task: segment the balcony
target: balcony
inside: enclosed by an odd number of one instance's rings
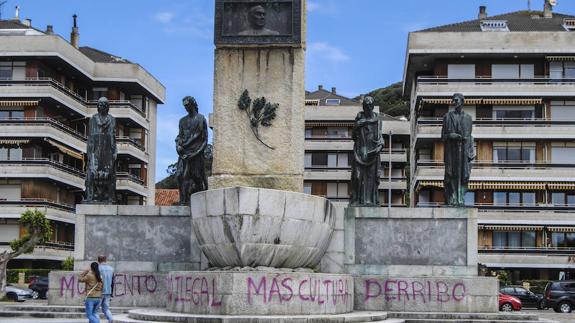
[[[432,97],[437,96],[451,96],[455,93],[462,93],[467,96],[486,96],[490,97],[522,96],[532,97],[537,96],[572,96],[575,83],[575,79],[552,79],[545,76],[537,76],[533,78],[523,79],[494,79],[490,77],[481,77],[469,79],[450,79],[446,77],[430,76],[420,76],[417,80],[416,96],[421,97],[428,96]]]
[[[82,96],[73,91],[54,79],[48,78],[27,78],[23,80],[7,79],[0,79],[0,97],[12,97],[17,98],[21,97],[32,98],[44,98],[48,97],[66,106],[84,116],[89,117],[97,112],[96,105],[98,101],[88,101]],[[133,120],[145,129],[149,129],[147,117],[144,111],[130,102],[125,100],[110,100],[110,113],[117,118],[124,118]]]
[[[0,137],[33,138],[35,137],[44,138],[48,137],[63,143],[79,151],[85,152],[86,148],[86,136],[83,134],[51,118],[34,117],[30,118],[26,117],[27,118],[6,118],[0,119]]]
[[[394,163],[406,163],[407,161],[407,150],[405,149],[400,148],[396,149],[391,149],[391,162]],[[390,150],[388,149],[384,149],[380,155],[380,159],[382,163],[388,163],[390,159]]]
[[[534,248],[530,250],[517,250],[517,252],[509,253],[504,250],[485,250],[479,249],[478,262],[492,268],[561,268],[559,269],[575,268],[575,264],[569,261],[575,253],[573,250],[555,250],[552,248],[542,248],[540,249]]]
[[[115,138],[117,143],[118,154],[126,154],[134,157],[140,160],[147,162],[148,160],[148,155],[145,151],[145,147],[140,144],[139,142],[132,138],[123,136],[119,136]]]
[[[351,167],[340,167],[314,166],[306,167],[304,173],[304,180],[312,180],[335,181],[349,181],[351,177]]]
[[[62,261],[69,257],[73,257],[74,249],[74,245],[70,243],[60,242],[52,242],[41,245],[37,245],[34,249],[33,253],[20,255],[15,259],[28,259],[37,260],[37,259]],[[6,243],[0,243],[0,252],[7,251],[11,250],[9,245]]]
[[[525,205],[520,206],[516,205],[494,205],[476,204],[475,207],[479,208],[478,219],[478,224],[505,225],[553,225],[558,226],[575,225],[575,205],[559,205],[547,204]]]
[[[547,140],[558,139],[575,139],[575,121],[540,119],[476,119],[473,123],[473,127],[472,134],[475,139],[543,139]],[[442,118],[437,118],[419,117],[417,124],[417,140],[425,139],[430,140],[440,140],[441,136]]]
[[[126,172],[117,172],[116,177],[117,175],[117,185],[116,189],[119,190],[129,191],[137,194],[143,196],[148,196],[148,192],[149,193],[145,184],[145,181],[138,177],[130,174]]]
[[[317,136],[305,138],[305,147],[304,145],[306,151],[352,151],[354,143],[350,137],[337,137]]]
[[[7,178],[46,178],[72,186],[82,190],[84,189],[84,179],[85,175],[83,171],[58,162],[53,161],[46,158],[25,158],[21,160],[8,161],[4,160],[0,161],[0,177]]]
[[[575,165],[571,164],[559,164],[543,162],[498,161],[475,161],[473,165],[471,176],[471,181],[533,181],[556,182],[567,182],[575,181],[575,177],[574,173]],[[431,180],[442,181],[444,177],[444,166],[443,161],[418,161],[415,176],[415,180]]]
[[[391,182],[389,182],[389,178],[385,177],[384,178],[380,178],[380,183],[378,187],[379,190],[389,190],[390,188],[393,190],[406,190],[408,189],[407,184],[407,178],[405,177],[393,177],[392,175]]]
[[[18,200],[14,200],[0,199],[0,210],[1,218],[10,218],[19,219],[22,213],[30,209],[36,209],[44,213],[48,219],[68,223],[75,223],[75,206],[53,201],[48,199],[28,198],[22,198]]]

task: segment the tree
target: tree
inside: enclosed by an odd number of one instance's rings
[[[10,242],[11,251],[6,250],[0,254],[0,299],[5,297],[5,291],[7,283],[7,276],[6,271],[8,262],[22,254],[33,252],[35,246],[49,240],[52,233],[50,222],[43,213],[35,209],[36,210],[28,210],[22,213],[18,223],[25,228],[26,234],[19,239],[16,239]]]
[[[380,107],[380,112],[393,116],[404,116],[409,118],[410,112],[408,101],[403,99],[402,91],[403,91],[401,82],[397,82],[386,87],[374,90],[366,94],[374,98],[374,104]]]
[[[178,189],[178,184],[175,175],[177,163],[169,165],[166,172],[170,175],[159,182],[155,184],[156,189]],[[206,176],[211,176],[213,159],[213,146],[209,143],[204,151],[204,164]]]

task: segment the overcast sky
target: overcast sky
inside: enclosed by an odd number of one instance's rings
[[[212,109],[213,79],[213,30],[214,0],[9,0],[2,8],[2,19],[13,17],[15,5],[21,6],[20,17],[32,19],[32,25],[43,30],[48,23],[53,25],[56,32],[68,39],[74,13],[79,15],[80,46],[90,46],[139,63],[159,80],[167,89],[167,103],[159,107],[157,142],[158,146],[156,179],[160,180],[166,176],[165,167],[177,160],[174,144],[178,119],[186,113],[181,105],[181,98],[187,95],[195,96],[200,104],[200,112],[207,116]],[[308,0],[308,42],[306,68],[306,89],[312,90],[322,83],[326,88],[337,87],[339,93],[352,97],[401,80],[405,56],[408,32],[445,24],[476,19],[479,5],[486,5],[489,16],[527,8],[529,0]],[[555,12],[575,15],[575,0],[559,0]],[[542,10],[544,0],[531,0],[532,10]]]

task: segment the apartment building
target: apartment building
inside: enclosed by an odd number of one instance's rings
[[[555,13],[547,3],[544,11],[519,11],[490,17],[482,6],[477,19],[410,33],[404,76],[404,95],[411,98],[411,177],[410,194],[413,207],[440,207],[444,205],[443,184],[443,144],[440,137],[442,117],[452,107],[451,98],[454,93],[463,93],[466,98],[465,110],[474,120],[473,132],[477,157],[474,163],[466,205],[479,208],[479,262],[492,270],[509,270],[513,280],[575,278],[575,45],[575,16]]]
[[[157,105],[164,102],[165,92],[164,86],[142,67],[123,58],[89,47],[79,47],[79,31],[75,17],[70,42],[55,33],[50,25],[44,30],[34,28],[29,20],[20,21],[18,18],[0,21],[0,115],[0,250],[9,248],[8,242],[24,234],[16,221],[25,209],[36,208],[45,212],[53,227],[53,238],[45,245],[37,247],[33,254],[21,256],[11,262],[10,267],[45,266],[62,260],[72,254],[74,239],[75,205],[82,202],[85,176],[87,125],[88,118],[97,112],[96,104],[98,97],[105,96],[110,100],[110,112],[117,120],[117,139],[118,155],[117,176],[118,204],[154,204],[156,111]]]
[[[361,102],[338,94],[335,87],[329,91],[320,86],[314,92],[306,92],[305,127],[305,158],[304,193],[323,196],[335,202],[348,203],[351,193],[350,181],[351,175],[351,162],[353,158],[353,149],[352,130],[357,113],[362,110]],[[409,143],[409,123],[406,118],[400,119],[381,114],[384,137],[386,144],[385,148],[381,155],[382,163],[379,190],[381,206],[388,206],[388,200],[394,206],[407,206],[407,198],[408,186],[406,169]]]

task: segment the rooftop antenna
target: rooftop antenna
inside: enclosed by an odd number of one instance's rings
[[[7,2],[7,0],[3,1],[0,1],[0,21],[2,18],[2,6],[6,4]]]
[[[528,10],[530,13],[531,9],[531,0],[527,0]]]

